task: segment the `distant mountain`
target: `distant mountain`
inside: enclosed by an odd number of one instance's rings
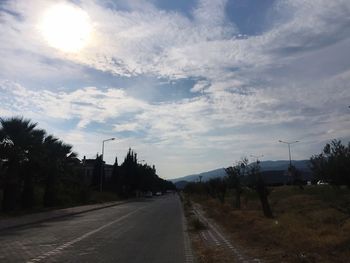
[[[278,160],[276,161],[264,161],[260,162],[260,165],[261,171],[270,171],[283,170],[287,170],[289,165],[289,161],[287,160]],[[292,164],[298,169],[302,171],[310,172],[310,161],[308,160],[299,160],[295,161],[292,161]]]
[[[178,181],[174,183],[177,189],[184,189],[189,182],[184,180],[180,180],[182,181]]]
[[[202,181],[204,182],[209,180],[212,178],[223,177],[227,175],[224,168],[217,169],[206,172],[195,174],[169,180],[176,184],[182,181],[181,186],[186,182],[192,182],[199,181],[199,176],[202,176]],[[287,171],[289,164],[289,160],[279,160],[275,161],[260,161],[260,168],[262,172],[273,171]],[[299,160],[297,161],[292,161],[292,164],[296,166],[296,168],[307,174],[311,174],[310,165],[310,160]]]
[[[197,174],[190,175],[174,179],[170,180],[171,181],[174,183],[176,183],[180,181],[185,181],[190,182],[199,181],[199,176],[202,176],[202,182],[207,181],[212,178],[222,177],[226,175],[224,168],[221,168],[213,170],[210,171]]]

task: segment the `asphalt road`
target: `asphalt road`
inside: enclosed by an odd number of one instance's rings
[[[0,232],[0,262],[25,262],[29,263],[40,262],[110,262],[133,263],[171,263],[192,262],[191,252],[189,246],[188,237],[184,229],[182,208],[178,196],[170,195],[141,200],[116,206],[77,215],[49,221],[33,225]]]

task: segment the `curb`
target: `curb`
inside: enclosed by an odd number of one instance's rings
[[[0,232],[12,229],[21,227],[40,223],[52,220],[66,217],[85,213],[93,211],[120,205],[133,201],[131,200],[127,200],[125,201],[116,201],[116,202],[103,205],[97,207],[89,208],[85,210],[68,212],[65,214],[58,214],[48,215],[48,217],[44,218],[28,220],[28,222],[20,222],[16,224],[16,223],[3,226],[2,227],[2,223],[0,219]],[[68,208],[63,208],[65,209],[60,209],[49,211],[51,212],[58,211],[66,209],[70,209]],[[12,219],[4,219],[3,221],[6,221],[10,220]],[[75,207],[70,207],[73,208]],[[45,213],[47,212],[42,212]]]

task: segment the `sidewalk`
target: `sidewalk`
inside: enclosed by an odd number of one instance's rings
[[[199,232],[201,238],[205,244],[210,247],[220,247],[228,252],[228,255],[231,254],[235,260],[234,262],[241,263],[258,263],[262,261],[257,258],[252,258],[244,253],[243,254],[243,249],[236,244],[232,244],[232,243],[227,237],[223,230],[213,220],[207,217],[200,204],[194,203],[192,207],[194,213],[202,223],[204,223],[207,228]]]
[[[67,216],[74,215],[91,211],[101,209],[118,205],[128,202],[129,201],[115,201],[109,202],[104,203],[80,206],[73,207],[55,210],[44,212],[35,213],[21,216],[2,219],[0,219],[0,231],[7,229],[28,225],[45,221],[47,220],[59,218]]]

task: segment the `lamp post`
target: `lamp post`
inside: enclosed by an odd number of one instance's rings
[[[290,169],[292,167],[291,158],[291,154],[290,145],[293,144],[300,142],[298,141],[294,141],[290,142],[279,140],[280,143],[283,143],[288,145],[289,157],[289,165]]]
[[[104,154],[104,144],[105,142],[115,140],[115,138],[108,138],[110,139],[103,140],[102,143],[102,150],[101,163],[102,161],[101,168],[100,178],[100,182],[99,189],[101,193],[102,191],[102,183],[104,171],[104,160],[103,162]]]

